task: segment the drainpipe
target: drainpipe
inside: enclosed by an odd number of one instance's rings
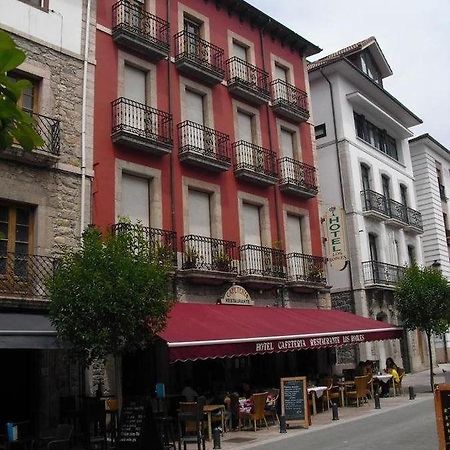
[[[86,127],[87,113],[86,115],[87,89],[88,56],[89,46],[90,18],[91,16],[91,0],[87,0],[86,13],[85,46],[84,44],[83,73],[82,100],[81,134],[81,194],[80,217],[80,240],[84,231],[85,217],[86,178]]]
[[[333,92],[333,87],[331,82],[322,69],[319,70],[321,74],[328,84],[330,93],[332,113],[334,133],[335,137],[335,145],[337,160],[339,177],[340,185],[340,193],[341,199],[345,214],[347,214],[344,197],[343,182],[341,164],[339,152],[338,141],[337,129],[335,111],[334,97]],[[352,294],[353,302],[354,300],[354,288],[351,262],[349,259],[348,264],[350,280],[350,287]]]

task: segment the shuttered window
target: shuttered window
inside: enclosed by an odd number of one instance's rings
[[[210,199],[210,195],[211,194],[191,189],[189,189],[188,200],[189,230],[189,234],[201,236],[211,237],[211,222]]]
[[[233,56],[234,56],[242,60],[247,62],[248,60],[248,48],[234,41],[233,42]]]
[[[125,65],[124,78],[124,96],[128,99],[138,102],[142,104],[146,104],[146,72],[129,65]]]
[[[150,226],[150,179],[129,174],[123,172],[122,177],[121,211],[120,215],[129,218],[134,223],[138,222],[145,226]]]
[[[303,242],[302,230],[301,217],[289,214],[287,216],[286,232],[287,234],[287,253],[303,253]]]
[[[295,133],[288,130],[282,128],[281,131],[281,152],[283,157],[288,157],[294,159],[295,159]]]
[[[243,203],[243,208],[244,232],[244,244],[251,244],[261,246],[261,234],[260,211],[260,207],[255,205],[247,204]]]
[[[204,125],[205,118],[204,109],[204,100],[203,95],[200,94],[187,89],[186,90],[186,114],[187,120],[193,121],[199,124]]]
[[[253,138],[254,134],[253,117],[246,113],[240,111],[237,113],[238,131],[237,136],[238,140],[242,140],[251,143],[255,143]]]

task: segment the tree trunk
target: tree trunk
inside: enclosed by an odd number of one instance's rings
[[[431,332],[427,331],[426,332],[427,339],[428,345],[429,356],[430,372],[430,380],[431,392],[434,392],[434,382],[433,363],[432,353],[431,338]]]

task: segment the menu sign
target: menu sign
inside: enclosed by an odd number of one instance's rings
[[[436,421],[439,440],[439,450],[446,450],[450,449],[450,384],[440,384],[436,386],[434,394],[435,402],[435,407]]]
[[[281,378],[281,414],[286,417],[286,422],[308,428],[309,424],[307,406],[307,402],[306,377],[291,377],[287,378]]]
[[[126,402],[121,412],[121,417],[118,441],[118,447],[122,450],[136,450],[152,448],[153,449],[162,449],[161,443],[156,441],[158,435],[155,429],[155,425],[152,419],[152,412],[149,403],[143,397]]]

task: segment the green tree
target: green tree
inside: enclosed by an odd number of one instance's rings
[[[81,248],[67,252],[59,262],[54,276],[48,283],[50,298],[50,318],[56,329],[60,340],[68,345],[83,363],[88,364],[95,360],[104,360],[110,354],[115,355],[146,347],[151,341],[155,334],[165,326],[167,313],[172,305],[168,291],[170,271],[170,265],[161,247],[156,249],[149,246],[143,233],[136,227],[132,233],[127,232],[102,235],[98,229],[91,227],[84,234]]]
[[[17,104],[24,90],[30,86],[29,80],[14,80],[8,77],[8,72],[11,72],[24,62],[26,56],[24,52],[18,48],[10,36],[5,32],[0,29],[0,150],[8,149],[15,140],[26,150],[31,150],[44,144],[41,138],[34,129],[34,121],[32,117],[24,112]]]
[[[418,329],[426,334],[428,345],[430,369],[430,381],[431,389],[434,390],[433,361],[431,347],[431,339],[433,334],[441,334],[445,332],[448,326],[448,313],[450,305],[450,289],[448,281],[437,269],[430,267],[421,268],[416,265],[408,267],[396,287],[395,294],[395,301],[396,307],[405,328],[409,330]]]

